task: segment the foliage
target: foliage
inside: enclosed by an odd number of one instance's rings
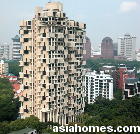
[[[10,82],[6,79],[4,79],[0,78],[0,122],[5,121],[11,121],[17,119],[18,115],[19,103],[18,99],[15,99],[14,97],[14,93],[11,86]]]
[[[122,95],[123,96],[122,90],[120,89],[116,89],[114,92],[114,98],[118,100],[122,100],[123,99]]]
[[[8,62],[9,66],[9,73],[11,73],[17,76],[19,76],[19,73],[21,69],[19,65],[19,62],[17,61],[10,61]]]
[[[87,63],[85,67],[88,68],[92,68],[90,69],[98,71],[101,67],[105,65],[109,65],[118,67],[119,64],[126,64],[126,66],[132,67],[136,67],[136,69],[140,69],[140,62],[136,61],[124,61],[120,60],[108,59],[90,59],[86,61],[88,62]]]
[[[38,118],[34,116],[29,116],[31,117],[28,117],[24,119],[18,119],[14,121],[8,122],[10,123],[6,122],[6,123],[4,122],[0,123],[0,134],[7,134],[8,132],[17,131],[27,128],[31,128],[37,130],[38,133],[41,134],[43,132],[51,132],[53,131],[49,128],[52,128],[55,124],[55,126],[59,124],[51,122],[49,122],[43,123],[45,122],[40,122]]]
[[[110,125],[115,127],[120,126],[131,126],[131,125],[135,126],[140,125],[140,114],[139,116],[140,108],[140,98],[135,97],[128,100],[119,100],[115,99],[111,101],[107,100],[101,100],[97,101],[93,104],[87,105],[85,111],[85,112],[90,118],[90,120],[86,120],[83,122],[87,125],[96,125],[100,126],[102,125],[106,126],[110,126]],[[95,112],[90,112],[93,111]]]
[[[128,100],[121,100],[115,99],[110,101],[103,98],[98,98],[94,104],[86,105],[85,112],[84,114],[78,117],[78,121],[79,120],[82,122],[80,123],[71,123],[68,125],[72,126],[75,124],[77,124],[81,126],[115,126],[113,127],[122,126],[139,126],[140,124],[140,114],[139,116],[140,110],[140,98],[136,97],[135,97]],[[28,127],[31,128],[35,129],[41,134],[43,131],[43,133],[47,132],[48,133],[53,134],[52,130],[49,128],[52,128],[53,125],[59,125],[52,122],[43,123],[38,121],[40,120],[36,117],[32,116],[25,119],[20,119],[13,121],[9,123],[6,122],[0,123],[0,134],[5,134],[8,132],[20,130]],[[106,134],[108,133],[103,133]]]

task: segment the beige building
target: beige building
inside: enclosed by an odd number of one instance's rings
[[[82,65],[84,65],[86,61],[83,61],[83,54],[86,52],[82,49],[85,42],[85,34],[86,25],[82,23],[77,22],[73,20],[69,20],[66,15],[63,11],[63,5],[59,2],[49,2],[44,8],[36,7],[35,17],[30,21],[22,21],[20,25],[21,43],[23,48],[20,52],[22,55],[22,61],[20,61],[20,66],[22,67],[22,71],[20,74],[20,78],[22,79],[22,83],[20,89],[23,94],[21,98],[21,106],[20,110],[21,118],[29,117],[30,115],[34,115],[38,117],[41,121],[45,122],[50,121],[57,122],[60,124],[64,125],[75,121],[75,117],[80,114],[84,112],[85,103],[84,102],[84,88],[82,80],[83,76]]]
[[[2,59],[0,62],[0,75],[7,74],[8,74],[8,63],[5,63]]]

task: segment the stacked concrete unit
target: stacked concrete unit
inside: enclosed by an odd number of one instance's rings
[[[21,49],[22,59],[20,62],[20,66],[22,67],[22,72],[20,73],[20,77],[22,80],[22,84],[20,89],[23,94],[21,98],[20,97],[21,103],[20,113],[22,118],[29,117],[30,115],[34,115],[38,117],[41,121],[45,122],[52,121],[64,125],[69,123],[75,121],[77,115],[83,113],[85,105],[84,100],[84,87],[82,81],[83,74],[82,67],[85,63],[83,60],[83,55],[84,53],[83,46],[85,42],[85,31],[86,25],[67,18],[65,13],[63,11],[63,5],[59,2],[49,2],[45,8],[36,8],[35,17],[30,21],[23,21],[20,26],[21,41],[23,49],[22,51]]]

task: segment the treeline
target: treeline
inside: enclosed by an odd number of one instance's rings
[[[8,122],[1,122],[0,125],[0,134],[7,134],[11,132],[18,131],[23,129],[30,128],[37,130],[38,134],[41,134],[46,132],[48,133],[52,133],[52,130],[53,126],[58,126],[58,124],[56,123],[51,122],[43,123],[45,122],[40,122],[38,118],[33,116],[32,116],[30,117],[29,117],[25,119],[18,119],[14,121]]]
[[[9,121],[17,119],[17,118],[19,115],[18,116],[19,108],[20,104],[18,98],[14,98],[14,94],[11,84],[8,79],[2,78],[0,78],[0,122],[5,121]]]
[[[126,64],[126,66],[131,67],[136,67],[136,69],[140,69],[140,62],[136,61],[125,61],[121,60],[107,59],[90,59],[88,60],[87,61],[87,62],[85,66],[87,68],[92,68],[90,69],[98,71],[101,67],[105,65],[109,65],[118,67],[119,64]]]
[[[21,71],[21,67],[19,65],[19,61],[7,61],[7,62],[9,65],[9,73],[11,73],[17,76],[19,76],[19,72]]]

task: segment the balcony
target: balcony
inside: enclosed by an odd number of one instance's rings
[[[28,109],[24,109],[24,112],[29,113],[29,110]]]
[[[28,101],[30,100],[26,97],[24,97],[24,101]]]
[[[23,43],[24,43],[24,38],[20,38],[20,42]]]
[[[29,89],[29,86],[24,86],[24,89]]]
[[[20,64],[18,65],[22,67],[24,66],[24,62],[23,61],[19,61]]]
[[[46,63],[46,59],[42,59],[42,62],[45,63]]]
[[[22,80],[24,78],[24,74],[21,72],[20,71],[19,76]]]
[[[22,102],[24,101],[24,97],[22,96],[20,96],[19,101]]]
[[[29,66],[29,62],[24,62],[24,66]]]
[[[23,107],[21,107],[19,113],[22,114],[24,113],[24,111]]]
[[[45,113],[50,111],[47,105],[47,108],[42,108],[42,110],[41,111]]]
[[[83,50],[83,54],[85,55],[86,54],[86,50]]]
[[[22,29],[18,32],[22,35],[24,34],[24,30]]]
[[[25,27],[26,25],[26,21],[21,21],[20,23],[20,27]]]
[[[55,50],[55,46],[50,46],[50,50]]]
[[[46,71],[44,71],[43,70],[42,75],[46,75]]]
[[[81,29],[85,29],[86,28],[86,24],[82,23],[79,23],[79,28]]]
[[[82,65],[86,65],[86,61],[84,61],[83,60]]]
[[[29,74],[24,74],[24,77],[29,78]]]
[[[24,54],[29,54],[29,50],[24,50]]]
[[[46,88],[46,84],[42,84],[42,87],[45,88]]]
[[[42,96],[42,99],[43,101],[46,100],[46,96]]]

